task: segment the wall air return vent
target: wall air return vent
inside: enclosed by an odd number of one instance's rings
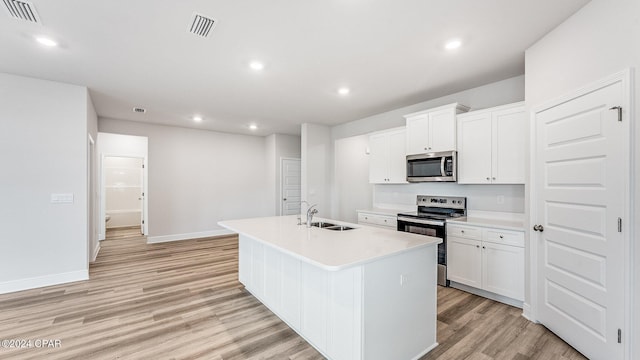
[[[40,18],[33,4],[27,1],[21,0],[2,0],[9,15],[14,18],[17,19],[40,24]]]
[[[208,37],[215,26],[217,25],[218,21],[209,17],[197,13],[193,13],[191,22],[189,28],[189,32],[204,38]]]

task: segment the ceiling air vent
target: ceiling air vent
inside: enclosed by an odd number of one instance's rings
[[[27,1],[19,0],[2,0],[10,16],[16,19],[22,20],[35,23],[40,23],[40,19],[33,4]]]
[[[192,20],[189,28],[189,32],[204,38],[208,37],[211,31],[216,25],[218,21],[214,19],[205,16],[197,13],[193,13]]]

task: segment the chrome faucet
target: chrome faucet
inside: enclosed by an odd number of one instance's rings
[[[316,204],[313,205],[309,206],[307,210],[307,216],[306,225],[308,229],[309,227],[310,229],[313,218],[314,215],[318,213],[318,210],[315,208],[314,207],[318,205]]]
[[[298,222],[297,225],[302,225],[302,213],[300,212],[297,217]],[[300,203],[302,204],[303,203],[309,206],[309,203],[306,201],[302,200]],[[300,207],[300,211],[302,211],[302,206]]]

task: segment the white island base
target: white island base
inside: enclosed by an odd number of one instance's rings
[[[324,236],[330,236],[327,245],[334,247],[332,251],[357,251],[361,240],[349,240],[355,236],[369,238],[372,246],[384,246],[376,241],[395,241],[382,239],[396,236],[397,232],[364,226],[347,232],[335,232],[324,229],[302,227],[296,230],[302,238],[294,240],[304,242],[298,249],[292,249],[276,241],[261,239],[249,230],[244,235],[236,220],[220,224],[239,233],[239,279],[251,293],[327,358],[339,360],[368,359],[401,360],[418,359],[436,346],[436,315],[437,241],[431,240],[415,245],[415,238],[410,238],[411,245],[403,250],[343,266],[319,263],[300,254],[317,246]],[[344,249],[334,242],[343,240]]]

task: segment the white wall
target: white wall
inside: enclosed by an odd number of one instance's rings
[[[343,161],[341,165],[335,164],[335,184],[337,192],[341,189],[373,189],[373,196],[367,196],[360,191],[352,193],[341,191],[333,200],[334,217],[348,222],[356,217],[356,210],[374,207],[392,208],[401,210],[415,206],[416,195],[458,195],[467,196],[470,210],[524,213],[524,185],[478,185],[438,184],[429,183],[398,185],[368,185],[368,157],[363,157],[359,154],[349,154],[351,147],[345,144],[338,144],[343,138],[406,125],[403,115],[455,102],[459,102],[476,110],[520,101],[524,100],[524,75],[508,79],[417,104],[405,107],[333,127],[332,134],[334,141],[336,162]],[[362,138],[355,137],[352,145],[364,142]],[[498,204],[498,195],[504,196],[504,203]]]
[[[303,124],[301,130],[301,198],[309,203],[310,205],[317,204],[318,216],[325,217],[331,217],[332,213],[331,201],[331,190],[332,192],[331,180],[333,175],[332,166],[333,148],[331,140],[331,131],[329,127],[323,125],[313,124]],[[303,203],[302,210],[306,212],[306,207]]]
[[[216,224],[220,220],[271,215],[273,211],[268,194],[266,175],[265,138],[261,137],[229,134],[210,131],[99,118],[99,131],[148,137],[148,176],[149,242],[183,239],[200,235],[204,236],[228,233]]]
[[[357,215],[355,210],[370,208],[372,203],[373,185],[369,184],[369,158],[366,152],[368,147],[369,139],[367,135],[361,135],[335,140],[334,145],[334,179],[332,203],[333,208],[332,217],[340,220],[357,223]]]
[[[88,127],[92,123],[87,89],[83,87],[0,73],[0,153],[2,168],[0,175],[0,269],[0,293],[8,292],[84,279],[88,278],[88,243],[87,161]],[[53,193],[73,194],[73,204],[52,204],[50,200]]]
[[[636,88],[640,82],[640,0],[593,0],[529,49],[526,53],[526,98],[527,106],[536,106],[627,68],[635,68],[634,80]],[[631,342],[635,347],[634,352],[629,358],[634,359],[640,358],[640,301],[640,247],[637,243],[638,235],[631,234],[633,265],[633,321],[634,327]],[[640,108],[638,104],[638,91],[634,96],[634,108],[631,113],[636,145],[640,135],[640,127],[636,124],[640,116]],[[640,146],[635,145],[632,169],[636,180],[631,183],[637,187],[640,176]],[[637,188],[633,197],[635,214],[632,220],[636,230],[640,227],[640,193]]]

